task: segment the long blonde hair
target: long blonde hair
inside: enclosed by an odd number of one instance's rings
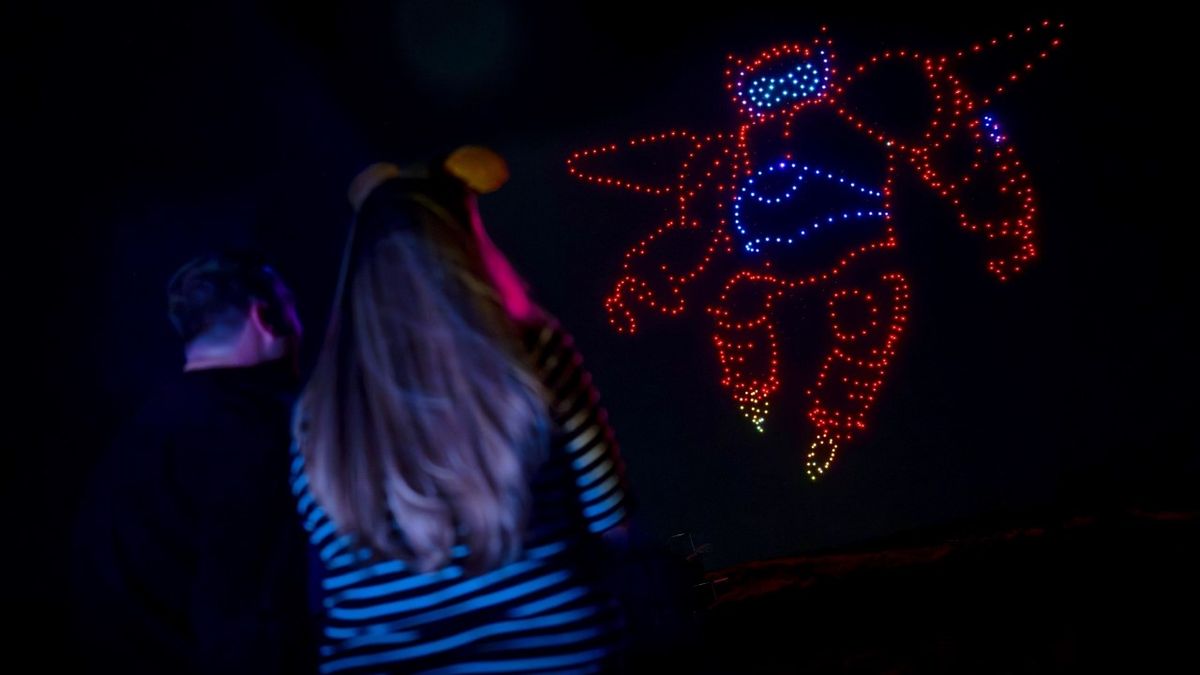
[[[411,561],[420,570],[434,569],[449,561],[454,544],[466,543],[469,551],[468,568],[489,569],[511,559],[520,551],[530,501],[529,476],[545,455],[548,414],[544,393],[520,349],[515,319],[506,310],[470,224],[477,221],[472,195],[450,177],[392,179],[373,189],[360,210],[348,246],[329,329],[316,368],[299,402],[296,430],[314,494],[339,529],[380,554]]]

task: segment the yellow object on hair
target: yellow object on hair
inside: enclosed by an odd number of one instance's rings
[[[347,195],[352,206],[356,212],[360,209],[363,203],[375,188],[389,179],[399,177],[403,175],[400,169],[394,164],[386,162],[379,162],[369,166],[359,173],[352,181],[348,189]]]
[[[443,164],[446,171],[455,176],[474,192],[481,194],[491,193],[499,189],[509,179],[509,172],[505,160],[492,150],[479,146],[462,146],[447,157]]]

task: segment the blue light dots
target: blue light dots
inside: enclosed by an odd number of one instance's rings
[[[741,236],[747,238],[751,236],[745,227],[742,215],[743,201],[751,201],[770,206],[779,205],[791,200],[805,180],[835,183],[882,202],[883,196],[882,191],[869,188],[819,168],[782,161],[757,172],[749,178],[734,197],[732,206],[734,227]],[[840,221],[875,218],[886,218],[890,215],[886,210],[864,209],[856,209],[840,212],[834,212],[799,229],[792,236],[757,237],[748,239],[743,247],[747,252],[756,253],[761,252],[760,243],[793,244],[799,239],[822,226]],[[756,178],[782,171],[794,172],[795,179],[783,192],[772,195],[763,194],[754,187]]]
[[[1007,136],[1003,134],[999,123],[990,115],[983,115],[980,124],[988,138],[995,144],[999,145],[1004,143],[1007,139]]]
[[[759,112],[769,110],[791,102],[824,96],[831,78],[831,70],[828,57],[824,51],[819,51],[815,58],[806,60],[781,76],[764,75],[750,80],[741,93],[744,106],[751,112]]]

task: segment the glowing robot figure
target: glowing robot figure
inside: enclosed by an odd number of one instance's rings
[[[761,432],[781,383],[776,304],[794,294],[814,294],[827,305],[830,348],[805,392],[813,438],[805,464],[812,479],[827,471],[837,452],[862,431],[905,329],[910,289],[893,253],[899,244],[892,213],[897,174],[907,171],[948,205],[963,228],[982,235],[990,250],[986,268],[1002,281],[1017,273],[1035,256],[1033,188],[1010,142],[986,106],[1059,43],[1060,25],[1047,22],[950,54],[934,55],[902,50],[882,52],[843,72],[837,66],[832,40],[823,35],[809,43],[777,46],[745,61],[731,56],[724,80],[739,117],[735,130],[701,135],[678,130],[576,152],[568,161],[569,173],[590,182],[676,199],[677,214],[624,253],[623,273],[605,303],[612,324],[622,333],[636,333],[643,311],[675,316],[685,311],[690,290],[712,274],[724,281],[705,297],[725,386],[742,412]],[[654,185],[586,170],[586,165],[645,148],[675,160],[676,180]],[[957,66],[1006,49],[1021,62],[984,96],[971,91],[954,70]],[[906,106],[920,110],[915,131],[871,114],[890,93],[888,111]],[[871,83],[884,66],[898,69],[919,85],[889,93],[889,81]]]

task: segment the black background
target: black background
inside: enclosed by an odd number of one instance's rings
[[[750,54],[779,41],[807,40],[827,23],[843,64],[892,46],[948,50],[1043,19],[1043,14],[998,5],[946,14],[739,3],[708,12],[688,5],[453,2],[304,5],[209,2],[188,10],[169,2],[135,10],[98,3],[13,8],[3,25],[8,126],[7,292],[11,420],[2,498],[7,527],[5,605],[52,622],[65,604],[65,531],[87,473],[121,422],[182,358],[164,314],[164,283],[175,268],[201,250],[234,244],[268,250],[296,292],[308,331],[307,364],[318,345],[349,215],[343,192],[350,177],[369,160],[424,158],[466,142],[486,143],[508,157],[514,178],[482,204],[492,235],[578,340],[619,434],[647,533],[657,541],[684,530],[713,545],[709,566],[842,546],[933,528],[1116,504],[1193,504],[1197,476],[1192,282],[1190,164],[1194,122],[1181,21],[1140,8],[1119,14],[1046,14],[1068,23],[1064,46],[995,107],[1033,176],[1040,203],[1040,256],[1026,273],[1004,285],[988,276],[972,240],[933,199],[913,198],[920,228],[900,221],[904,264],[913,284],[912,323],[865,436],[840,456],[829,476],[814,484],[804,476],[804,440],[781,424],[760,436],[738,414],[720,387],[705,316],[696,310],[675,321],[652,321],[633,339],[610,331],[601,305],[625,248],[663,217],[652,202],[591,188],[568,177],[564,159],[574,150],[676,127],[709,131],[733,126],[720,78],[726,53]],[[817,356],[785,348],[785,357],[800,365]]]

